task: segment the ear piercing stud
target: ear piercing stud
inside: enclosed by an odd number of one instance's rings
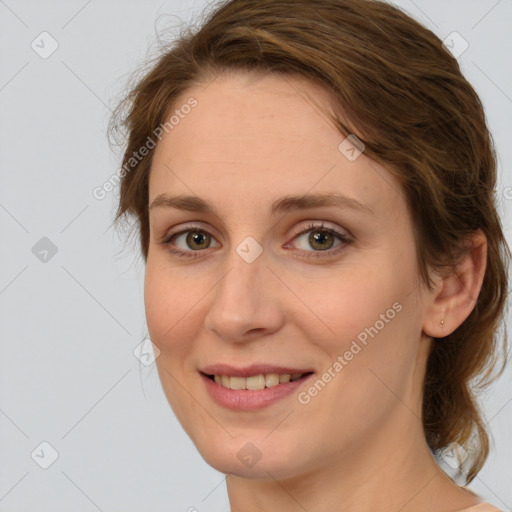
[[[443,326],[444,324],[444,319],[440,321],[440,325]]]

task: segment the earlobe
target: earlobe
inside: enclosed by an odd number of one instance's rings
[[[457,329],[469,316],[475,305],[483,283],[487,260],[487,241],[483,232],[479,230],[472,234],[467,243],[467,249],[455,268],[450,274],[437,277],[437,284],[429,297],[430,303],[425,313],[423,332],[428,336],[439,338],[445,337]]]

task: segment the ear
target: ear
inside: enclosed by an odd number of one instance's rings
[[[466,319],[470,314],[474,307],[481,289],[485,273],[487,260],[487,239],[482,231],[478,230],[472,234],[468,241],[466,251],[453,271],[447,276],[436,275],[434,288],[428,298],[429,303],[425,313],[423,332],[428,336],[439,338],[445,337],[457,329]]]

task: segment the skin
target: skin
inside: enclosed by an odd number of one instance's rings
[[[192,86],[175,104],[176,109],[192,95],[199,104],[157,144],[152,164],[149,187],[149,204],[160,194],[192,194],[212,202],[219,215],[161,207],[150,208],[150,238],[145,280],[145,306],[150,337],[161,352],[156,362],[165,394],[175,414],[207,463],[225,474],[232,512],[274,511],[353,511],[450,512],[479,503],[478,497],[454,484],[437,466],[427,447],[421,421],[422,384],[431,336],[443,337],[457,328],[471,312],[482,283],[486,250],[485,236],[477,233],[456,277],[433,275],[435,287],[430,293],[419,280],[411,220],[399,183],[386,169],[363,154],[351,162],[337,148],[344,138],[310,98],[328,107],[328,92],[304,79],[237,72],[220,76],[208,85]],[[217,362],[240,366],[261,362],[313,369],[319,377],[350,347],[353,340],[398,301],[402,308],[335,377],[306,405],[300,403],[295,393],[266,408],[249,412],[231,411],[216,404],[207,393],[197,369]],[[270,215],[270,203],[284,195],[334,192],[344,194],[369,206],[373,213],[329,206]],[[211,235],[203,249],[187,245],[186,234],[174,240],[174,248],[199,253],[197,258],[173,255],[161,241],[196,224]],[[329,238],[332,248],[323,252],[308,242],[308,225],[322,223],[345,234],[352,243]],[[254,238],[264,250],[254,262],[248,264],[235,250],[248,235]],[[251,468],[241,463],[236,454],[249,441],[261,452],[261,459]]]

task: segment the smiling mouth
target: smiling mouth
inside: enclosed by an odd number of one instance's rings
[[[261,374],[247,377],[218,375],[213,375],[203,374],[208,378],[220,386],[227,389],[238,390],[260,390],[273,387],[302,379],[312,374],[314,372],[305,372],[307,373],[285,374],[272,373],[266,374]]]

